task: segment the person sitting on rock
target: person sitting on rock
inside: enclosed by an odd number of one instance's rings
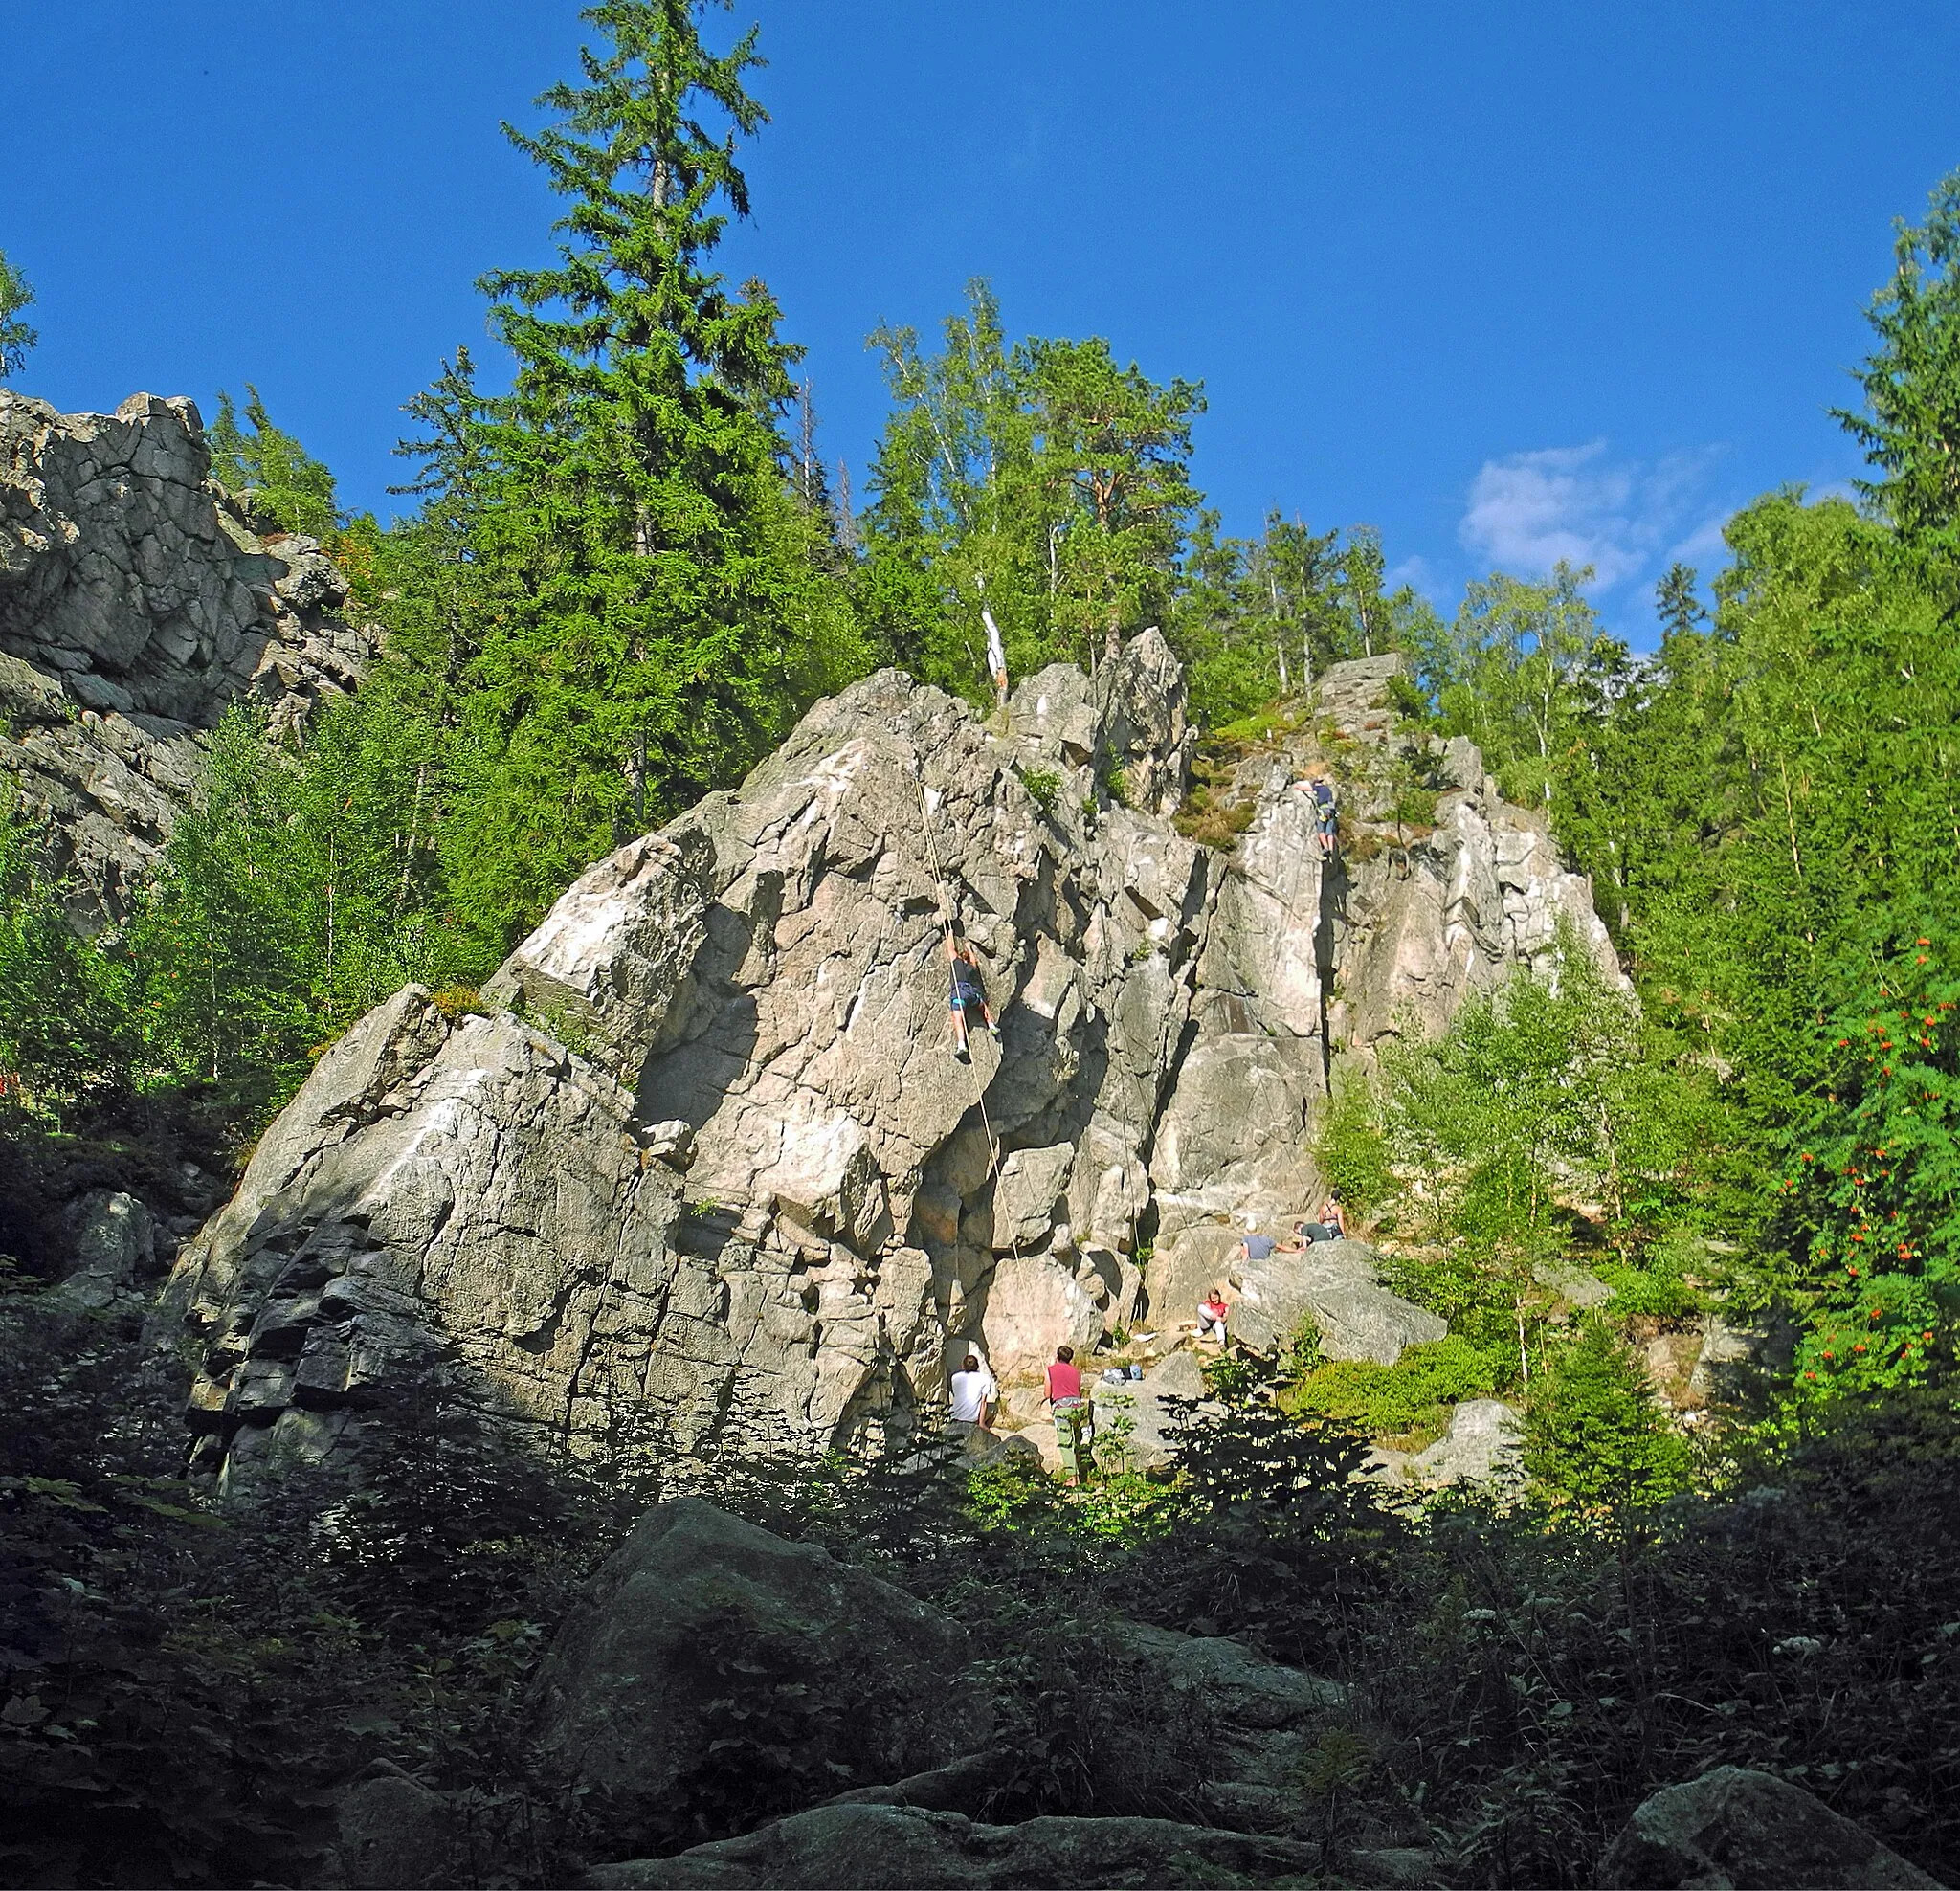
[[[1223,1286],[1213,1286],[1206,1299],[1198,1304],[1196,1337],[1200,1342],[1214,1332],[1221,1351],[1226,1349],[1228,1341],[1227,1326],[1229,1309]]]
[[[1235,1252],[1237,1258],[1248,1261],[1262,1261],[1270,1257],[1279,1244],[1276,1238],[1258,1232],[1257,1220],[1249,1215],[1245,1223],[1246,1231]]]
[[[1304,1221],[1296,1225],[1296,1232],[1306,1244],[1346,1238],[1348,1234],[1343,1208],[1338,1194],[1330,1191],[1322,1205],[1319,1221]]]
[[[998,1035],[997,1026],[987,1003],[971,945],[956,941],[948,931],[947,943],[950,965],[950,1012],[956,1056],[962,1058],[969,1057],[969,1011],[977,1009],[988,1031]]]
[[[1074,1348],[1064,1344],[1058,1347],[1055,1361],[1047,1367],[1046,1389],[1061,1456],[1074,1482],[1080,1485],[1086,1479],[1087,1440],[1092,1434],[1092,1415],[1083,1393],[1081,1371],[1074,1364]]]
[[[955,1429],[969,1439],[976,1434],[988,1430],[991,1421],[996,1386],[991,1374],[985,1368],[976,1353],[969,1351],[965,1356],[962,1368],[951,1375],[949,1386],[951,1400],[951,1414]]]

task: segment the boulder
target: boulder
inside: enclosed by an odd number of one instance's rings
[[[993,1193],[991,1245],[998,1253],[1044,1246],[1064,1204],[1075,1158],[1074,1146],[1062,1144],[1047,1147],[1016,1149],[1004,1157],[998,1170]]]
[[[1571,1306],[1583,1310],[1594,1310],[1605,1305],[1614,1296],[1614,1288],[1590,1271],[1575,1266],[1556,1263],[1540,1263],[1531,1270],[1534,1281],[1555,1292]]]
[[[122,1296],[147,1285],[156,1269],[156,1227],[145,1203],[125,1192],[94,1190],[78,1199],[73,1211],[76,1233],[76,1260],[57,1290],[63,1301],[87,1310],[105,1308]]]
[[[343,1879],[349,1891],[397,1891],[401,1888],[457,1881],[463,1849],[461,1824],[454,1802],[387,1761],[378,1761],[342,1793],[336,1809],[337,1839]]]
[[[1198,1735],[1205,1753],[1205,1776],[1196,1788],[1207,1815],[1219,1824],[1242,1830],[1286,1832],[1298,1829],[1300,1771],[1316,1738],[1344,1718],[1349,1692],[1338,1682],[1278,1663],[1231,1637],[1192,1635],[1132,1622],[1118,1624],[1111,1639],[1114,1659],[1133,1665],[1136,1685],[1151,1702],[1154,1724],[1178,1727]],[[1172,1774],[1156,1783],[1167,1797],[1188,1790],[1192,1783]]]
[[[1216,1215],[1251,1215],[1281,1229],[1314,1197],[1319,1181],[1305,1144],[1321,1087],[1320,1050],[1252,1031],[1200,1036],[1181,1063],[1158,1125],[1148,1171],[1160,1213],[1160,1239]]]
[[[1436,1484],[1499,1482],[1521,1476],[1521,1416],[1515,1409],[1497,1399],[1465,1400],[1454,1407],[1447,1435],[1407,1459],[1414,1476]]]
[[[1276,1252],[1263,1261],[1233,1261],[1231,1279],[1236,1290],[1229,1327],[1235,1340],[1263,1354],[1283,1350],[1303,1320],[1310,1317],[1319,1330],[1322,1355],[1331,1360],[1367,1360],[1392,1366],[1407,1346],[1445,1337],[1448,1324],[1439,1317],[1402,1299],[1381,1286],[1373,1251],[1352,1238],[1312,1244],[1298,1252]]]
[[[678,1498],[649,1510],[569,1613],[536,1676],[533,1705],[539,1743],[605,1811],[606,1827],[625,1847],[659,1845],[689,1830],[690,1802],[766,1805],[774,1767],[793,1785],[807,1773],[835,1785],[891,1779],[949,1761],[986,1734],[972,1712],[942,1712],[967,1653],[967,1635],[956,1624],[889,1585],[810,1546],[789,1543],[695,1498]]]
[[[997,1373],[1012,1376],[1039,1373],[1063,1344],[1071,1346],[1084,1363],[1103,1334],[1106,1318],[1098,1301],[1068,1259],[1047,1252],[996,1257],[985,1289],[985,1308],[981,1323],[989,1360]]]
[[[1111,1638],[1115,1650],[1139,1661],[1160,1692],[1200,1695],[1224,1724],[1239,1732],[1269,1731],[1323,1721],[1348,1704],[1348,1690],[1339,1682],[1276,1662],[1232,1637],[1197,1635],[1136,1622],[1119,1623]]]
[[[1852,1887],[1936,1887],[1938,1882],[1800,1787],[1756,1769],[1724,1766],[1691,1781],[1663,1788],[1643,1801],[1601,1858],[1596,1882],[1609,1891],[1673,1891],[1673,1887],[1706,1887],[1708,1891],[1848,1891]]]
[[[1012,1826],[983,1825],[958,1813],[900,1806],[836,1804],[796,1814],[737,1838],[698,1847],[667,1858],[642,1858],[592,1869],[584,1881],[601,1891],[690,1887],[769,1887],[771,1891],[912,1891],[925,1887],[972,1887],[980,1891],[1033,1885],[1119,1887],[1307,1880],[1319,1872],[1322,1851],[1315,1845],[1152,1818],[1040,1817]]]
[[[1126,1468],[1142,1471],[1164,1467],[1171,1462],[1173,1414],[1168,1400],[1202,1400],[1206,1393],[1200,1359],[1193,1351],[1181,1347],[1145,1371],[1143,1379],[1113,1383],[1098,1380],[1090,1387],[1101,1456],[1106,1452],[1105,1464],[1120,1457]]]

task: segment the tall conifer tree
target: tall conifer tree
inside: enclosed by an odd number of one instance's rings
[[[749,209],[736,144],[767,121],[744,79],[759,64],[753,29],[720,57],[703,47],[698,26],[705,0],[611,0],[583,13],[604,43],[582,51],[582,82],[555,85],[539,100],[556,120],[537,134],[505,128],[568,203],[553,265],[487,276],[495,326],[518,360],[513,390],[488,422],[491,494],[478,525],[479,552],[505,575],[505,605],[484,629],[465,727],[465,807],[454,832],[455,878],[463,906],[488,923],[516,925],[534,916],[580,867],[754,760],[809,695],[835,682],[852,658],[815,553],[824,528],[795,504],[778,416],[794,392],[789,369],[799,352],[778,335],[779,308],[760,282],[735,293],[707,264],[728,219]]]

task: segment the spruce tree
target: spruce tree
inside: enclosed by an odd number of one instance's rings
[[[1698,573],[1694,567],[1679,561],[1670,565],[1656,587],[1656,609],[1665,636],[1685,637],[1706,620],[1706,613],[1697,595]]]
[[[38,332],[22,318],[22,312],[33,303],[35,297],[25,277],[0,252],[0,381],[18,373],[28,354],[38,342]]]
[[[1883,477],[1861,487],[1913,552],[1931,560],[1949,585],[1960,567],[1960,169],[1934,188],[1925,225],[1897,227],[1894,277],[1875,295],[1867,314],[1880,345],[1855,375],[1866,398],[1868,413],[1836,412]]]
[[[485,424],[490,493],[475,529],[476,553],[501,573],[501,598],[474,660],[460,765],[473,789],[451,833],[454,882],[473,923],[509,932],[533,918],[582,866],[742,769],[772,743],[800,703],[850,672],[855,653],[820,563],[825,525],[795,503],[780,423],[798,350],[778,336],[778,305],[760,282],[734,293],[707,264],[730,215],[748,212],[748,190],[734,151],[767,118],[744,83],[759,60],[752,29],[721,57],[704,48],[698,28],[704,0],[611,0],[583,13],[603,43],[582,51],[582,84],[559,83],[540,98],[556,121],[536,134],[505,128],[568,203],[555,264],[486,277],[495,328],[517,357],[513,389]]]
[[[217,415],[207,434],[213,477],[233,494],[253,494],[256,512],[270,519],[279,530],[326,540],[341,523],[335,478],[327,466],[308,454],[297,437],[274,425],[257,389],[248,383],[242,428],[233,396],[220,389]]]

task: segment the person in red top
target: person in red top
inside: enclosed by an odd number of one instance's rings
[[[1058,1348],[1056,1359],[1047,1368],[1046,1390],[1063,1460],[1070,1470],[1075,1483],[1083,1482],[1085,1474],[1084,1451],[1089,1416],[1087,1403],[1083,1395],[1081,1371],[1074,1363],[1073,1348],[1065,1345]]]

